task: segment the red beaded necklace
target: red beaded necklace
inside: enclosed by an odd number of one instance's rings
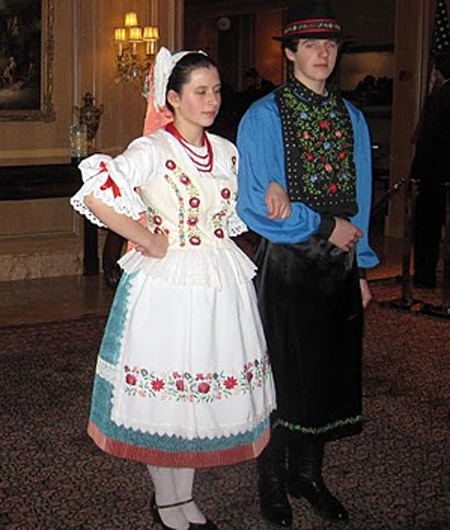
[[[174,136],[179,142],[182,145],[190,159],[200,172],[211,172],[214,160],[212,146],[205,132],[203,132],[202,143],[202,147],[206,146],[207,151],[205,155],[200,155],[193,150],[190,145],[174,125],[173,123],[170,123],[165,126],[165,130]]]

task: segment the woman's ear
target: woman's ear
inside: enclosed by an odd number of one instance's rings
[[[180,97],[178,93],[171,89],[171,90],[168,91],[167,96],[167,100],[170,105],[174,108],[178,107],[179,105]]]

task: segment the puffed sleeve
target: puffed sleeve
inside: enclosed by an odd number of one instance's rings
[[[70,199],[70,203],[76,211],[85,216],[92,222],[101,227],[105,226],[89,209],[85,204],[84,199],[87,195],[92,194],[117,212],[128,216],[135,220],[139,220],[140,213],[146,210],[146,206],[135,189],[149,182],[157,166],[160,153],[157,142],[151,137],[142,137],[133,141],[123,153],[115,158],[101,154],[96,154],[82,161],[79,166],[82,176],[83,184],[79,191]]]
[[[366,121],[361,111],[356,108],[353,104],[345,101],[350,114],[354,131],[354,157],[357,177],[356,182],[356,189],[358,208],[358,213],[351,219],[352,223],[362,230],[364,234],[357,244],[357,258],[358,266],[364,269],[376,266],[379,262],[378,258],[370,246],[369,241],[369,229],[371,208],[372,176],[371,145],[369,131]]]
[[[280,219],[272,220],[267,217],[268,212],[265,200],[265,195],[270,182],[278,182],[285,190],[287,187],[285,173],[284,149],[282,128],[274,93],[272,93],[253,104],[243,117],[239,126],[237,143],[240,155],[239,175],[239,191],[237,207],[237,212],[250,229],[273,242],[286,244],[303,242],[317,232],[321,223],[321,215],[301,202],[291,202],[291,215],[286,219]]]

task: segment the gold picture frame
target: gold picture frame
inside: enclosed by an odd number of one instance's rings
[[[37,121],[50,122],[55,120],[55,114],[52,101],[53,83],[54,36],[53,32],[54,20],[54,0],[3,0],[0,4],[0,32],[3,36],[0,42],[0,121]]]

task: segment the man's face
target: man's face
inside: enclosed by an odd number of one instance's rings
[[[300,39],[298,45],[297,51],[295,53],[288,49],[284,50],[289,61],[292,61],[294,66],[294,74],[297,79],[312,90],[320,93],[323,89],[328,78],[331,74],[335,66],[338,52],[338,45],[335,40],[323,39]]]

